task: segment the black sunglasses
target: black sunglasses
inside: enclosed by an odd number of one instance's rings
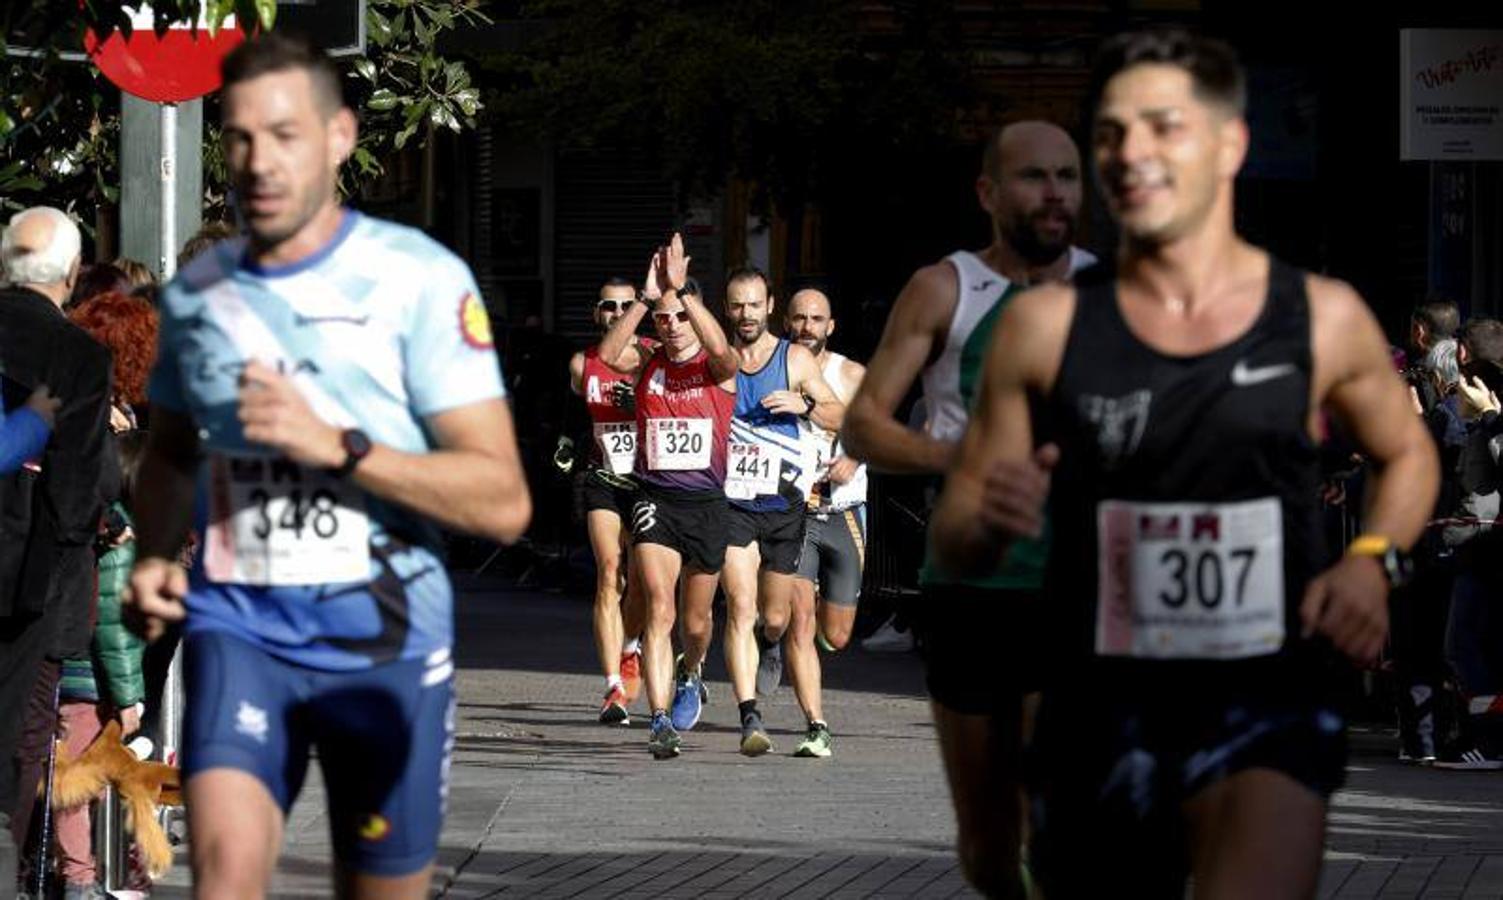
[[[636,302],[633,300],[602,299],[597,302],[597,309],[601,309],[613,312],[624,311],[630,308]]]

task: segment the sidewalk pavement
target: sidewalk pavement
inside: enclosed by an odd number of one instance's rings
[[[608,728],[593,721],[603,689],[589,634],[589,602],[579,597],[503,591],[496,584],[466,584],[458,615],[459,721],[446,823],[433,893],[444,898],[661,896],[666,897],[976,897],[963,882],[953,850],[954,825],[917,661],[912,655],[873,655],[854,647],[826,660],[826,709],[836,740],[833,760],[791,758],[804,723],[787,685],[762,705],[777,752],[755,760],[739,756],[736,714],[716,642],[706,669],[712,698],[679,759],[655,763],[646,752],[645,711],[638,702],[629,728]],[[1319,897],[1325,898],[1412,897],[1439,898],[1503,897],[1503,773],[1447,773],[1399,767],[1386,733],[1356,732],[1348,787],[1335,801]],[[289,820],[272,897],[330,898],[327,824],[317,766]],[[178,865],[157,890],[158,897],[186,897],[186,858],[180,848]]]

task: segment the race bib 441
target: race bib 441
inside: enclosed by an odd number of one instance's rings
[[[215,453],[209,460],[208,526],[205,537],[204,564],[206,577],[215,582],[263,586],[284,586],[341,583],[368,579],[370,528],[363,495],[356,487],[322,472],[308,469],[283,459]]]
[[[1166,659],[1231,660],[1277,653],[1285,637],[1282,510],[1277,497],[1221,504],[1103,502],[1098,509],[1098,598],[1095,649],[1102,656]]]
[[[728,444],[727,476],[724,491],[728,498],[735,500],[751,500],[761,496],[774,496],[778,494],[781,465],[780,459],[770,447],[763,444],[738,440],[733,437]]]

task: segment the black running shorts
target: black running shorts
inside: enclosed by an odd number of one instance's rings
[[[637,491],[626,482],[615,476],[608,476],[599,469],[591,468],[581,478],[581,497],[583,509],[587,513],[598,510],[603,510],[617,514],[624,521],[628,519],[637,497]]]
[[[1019,695],[1041,689],[1045,639],[1042,602],[1038,592],[959,585],[924,585],[918,598],[903,614],[910,621],[926,668],[926,685],[932,700],[953,711],[968,714],[1015,714]]]
[[[629,521],[634,544],[659,544],[679,553],[685,566],[704,572],[718,572],[723,566],[727,541],[728,502],[722,492],[682,492],[650,488],[644,485],[640,489],[633,504]]]
[[[1029,765],[1035,797],[1035,819],[1030,861],[1048,896],[1183,896],[1190,865],[1184,803],[1209,785],[1251,768],[1278,771],[1325,799],[1342,784],[1346,757],[1345,719],[1335,708],[1313,698],[1307,700],[1255,700],[1201,701],[1191,705],[1165,701],[1164,696],[1109,700],[1099,692],[1045,693]],[[1080,865],[1081,847],[1091,847],[1091,866]]]
[[[843,511],[826,513],[809,513],[806,517],[804,540],[797,574],[799,578],[815,583],[823,600],[837,606],[855,607],[859,600],[866,550],[865,521],[865,506],[861,505]]]
[[[796,505],[785,511],[749,511],[730,504],[727,532],[727,545],[735,547],[748,547],[754,542],[758,545],[761,570],[790,575],[798,572],[800,556],[803,547],[806,512],[804,506]]]

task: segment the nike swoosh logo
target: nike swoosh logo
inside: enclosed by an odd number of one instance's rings
[[[1245,360],[1238,360],[1231,373],[1231,379],[1234,385],[1241,387],[1252,386],[1267,382],[1294,373],[1298,368],[1292,363],[1278,364],[1253,368],[1248,366]]]
[[[983,291],[988,289],[997,282],[993,279],[986,279],[974,284],[972,288],[973,291]]]
[[[299,314],[295,316],[296,325],[303,326],[331,323],[344,323],[359,326],[365,326],[371,320],[369,315],[359,316],[345,315],[307,316]]]

